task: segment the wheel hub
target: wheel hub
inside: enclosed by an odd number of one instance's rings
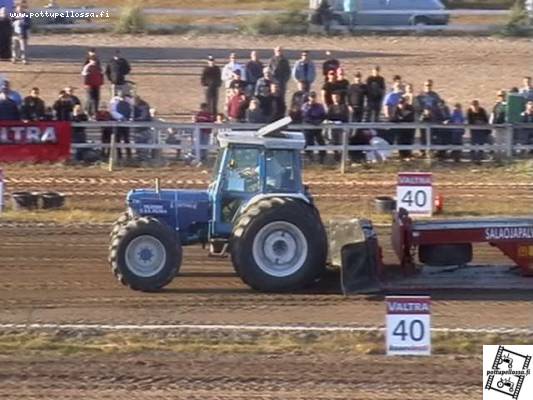
[[[291,275],[301,268],[307,257],[307,241],[301,230],[295,225],[291,223],[283,221],[277,221],[266,225],[258,232],[254,240],[253,247],[253,253],[254,259],[260,269],[269,275],[279,277],[283,277]]]
[[[164,268],[166,261],[166,251],[162,243],[156,238],[150,235],[142,235],[133,239],[128,245],[125,252],[125,258],[126,264],[129,270],[136,275],[145,278],[153,276],[159,273]]]

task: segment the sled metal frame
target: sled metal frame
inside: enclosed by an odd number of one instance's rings
[[[416,247],[422,245],[440,245],[470,243],[488,243],[492,246],[496,247],[519,267],[522,276],[533,276],[533,217],[508,217],[448,220],[423,220],[413,221],[405,209],[400,209],[394,216],[392,231],[392,242],[393,248],[400,261],[402,270],[405,275],[413,275],[416,271],[414,256]]]

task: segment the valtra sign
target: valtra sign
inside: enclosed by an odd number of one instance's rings
[[[69,122],[58,122],[54,121],[32,122],[26,123],[19,121],[0,121],[0,162],[52,162],[64,160],[70,158],[71,130],[71,126]]]

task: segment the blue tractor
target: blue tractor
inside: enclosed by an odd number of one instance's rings
[[[221,255],[230,254],[235,271],[245,283],[257,290],[273,292],[298,289],[310,284],[322,274],[325,268],[328,249],[326,233],[319,214],[309,193],[302,183],[300,154],[305,145],[303,133],[282,131],[291,121],[289,117],[254,131],[229,131],[219,133],[220,152],[214,170],[214,178],[207,190],[134,189],[127,194],[128,211],[115,223],[111,236],[109,259],[114,274],[121,283],[135,290],[156,291],[168,285],[178,273],[182,263],[182,246],[200,244],[207,245],[211,254]]]

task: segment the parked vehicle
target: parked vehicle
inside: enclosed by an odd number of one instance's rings
[[[444,25],[448,24],[450,18],[443,3],[439,0],[359,0],[355,3],[357,8],[352,19],[355,25],[373,26],[431,25]],[[340,25],[349,25],[351,19],[349,13],[344,10],[344,0],[330,0],[330,4],[333,15],[333,20]],[[311,0],[310,7],[315,10],[320,1]]]

